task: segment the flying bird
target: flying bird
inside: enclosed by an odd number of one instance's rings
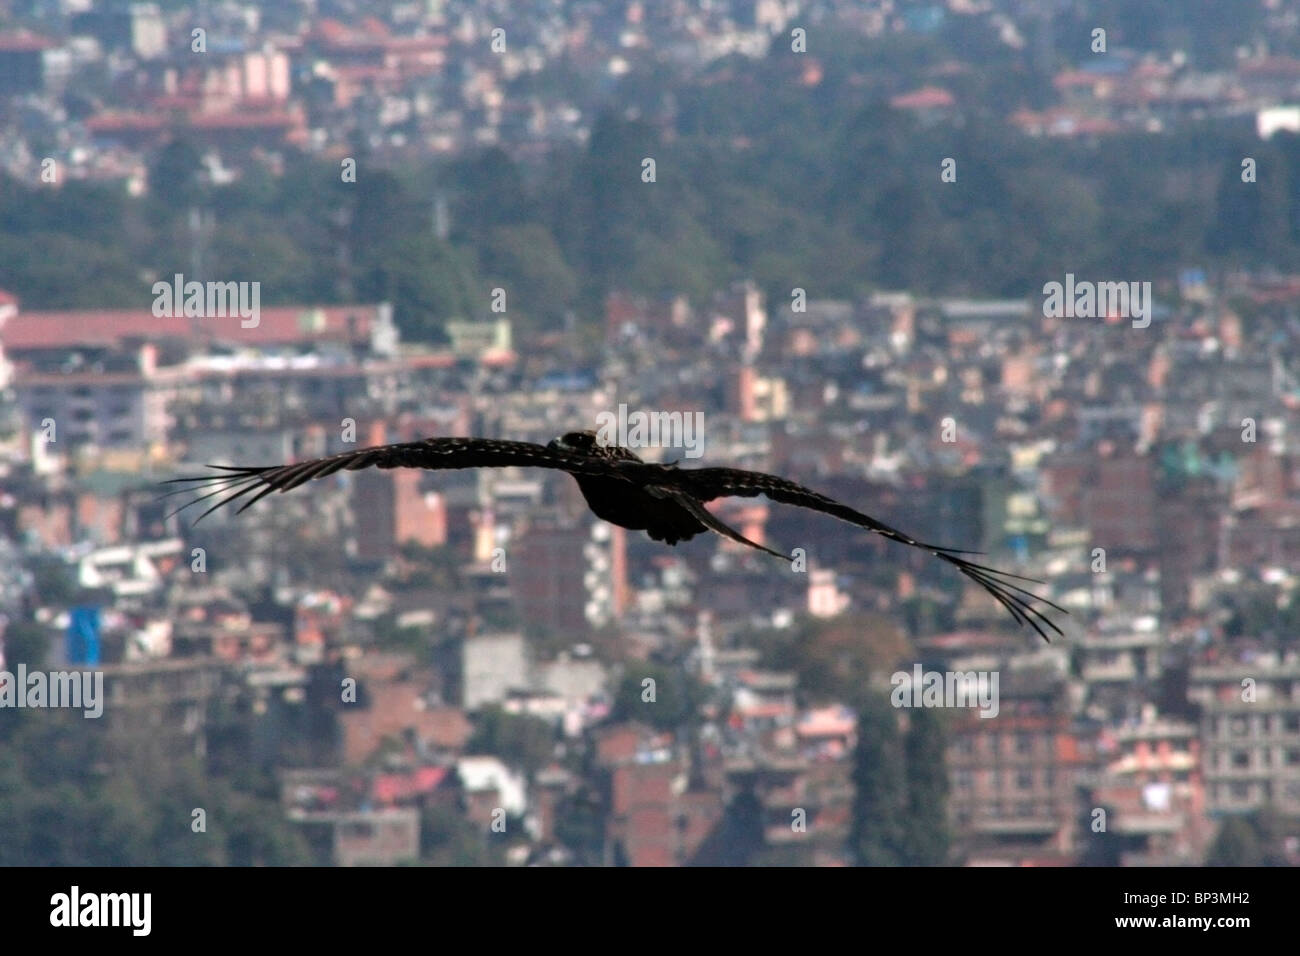
[[[241,512],[271,492],[284,492],[343,470],[411,468],[434,470],[520,466],[566,471],[574,477],[590,509],[599,518],[630,530],[644,530],[651,539],[673,545],[709,531],[787,561],[789,557],[752,541],[717,518],[704,505],[718,498],[767,496],[771,500],[820,512],[876,533],[901,544],[925,550],[954,567],[993,596],[1021,626],[1028,624],[1045,640],[1050,640],[1044,626],[1062,635],[1061,629],[1031,603],[1037,600],[1064,614],[1066,609],[1012,582],[1044,583],[970,561],[961,555],[980,553],[923,543],[880,521],[799,484],[772,474],[728,468],[681,469],[675,464],[646,463],[627,448],[601,443],[595,431],[574,431],[543,444],[464,437],[435,438],[371,447],[287,465],[255,467],[208,466],[219,473],[175,479],[164,483],[185,485],[175,493],[206,491],[171,514],[175,514],[209,498],[225,495],[195,519],[252,494],[237,511]]]

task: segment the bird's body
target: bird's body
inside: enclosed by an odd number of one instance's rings
[[[575,480],[593,514],[601,519],[630,530],[645,530],[651,539],[672,545],[707,531],[706,527],[672,499],[654,495],[626,479],[600,475],[574,474]],[[614,462],[645,463],[633,452],[620,446],[601,446],[592,432],[573,432],[551,442],[549,448],[580,453]]]
[[[672,545],[692,538],[708,529],[671,499],[657,498],[623,480],[589,476],[575,476],[576,481],[591,511],[601,519],[630,530],[644,530],[651,539]]]
[[[923,543],[869,516],[777,475],[727,468],[678,469],[675,465],[648,463],[626,448],[602,444],[594,431],[569,432],[545,445],[477,438],[436,438],[369,448],[282,466],[252,467],[215,466],[222,474],[172,480],[192,488],[212,490],[178,509],[183,510],[203,499],[229,492],[201,516],[254,492],[240,511],[272,492],[285,492],[308,481],[344,470],[409,467],[438,470],[480,467],[526,466],[565,471],[572,475],[595,516],[630,530],[645,530],[650,538],[672,545],[711,530],[740,543],[783,559],[787,556],[750,540],[714,516],[703,504],[721,497],[763,495],[775,501],[818,511],[912,547],[921,548],[953,566],[996,598],[1018,623],[1031,625],[1046,640],[1043,624],[1060,634],[1060,629],[1026,599],[1038,600],[1064,613],[1064,609],[1008,580],[1033,580],[969,561],[961,555],[971,552]]]

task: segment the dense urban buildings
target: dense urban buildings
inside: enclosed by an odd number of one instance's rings
[[[658,247],[626,237],[616,189],[545,215],[599,218],[610,230],[552,235],[532,222],[476,223],[454,185],[522,204],[555,156],[589,147],[612,97],[636,94],[635,119],[665,132],[664,150],[715,125],[708,92],[769,61],[791,95],[831,98],[863,86],[911,138],[968,134],[992,114],[1022,150],[1141,141],[1218,123],[1253,146],[1291,150],[1300,127],[1300,12],[1294,3],[1261,3],[1251,44],[1179,50],[1138,31],[1065,41],[1075,22],[1020,3],[703,2],[354,4],[352,16],[250,2],[189,6],[86,0],[0,12],[0,165],[37,211],[0,231],[23,265],[1,269],[0,398],[0,669],[15,694],[19,670],[103,674],[103,718],[76,722],[98,773],[176,774],[148,800],[184,799],[199,778],[226,787],[225,851],[138,841],[128,861],[618,865],[941,863],[977,865],[1193,865],[1217,858],[1232,826],[1266,836],[1259,861],[1300,863],[1300,264],[1234,245],[1139,275],[1099,267],[1041,274],[1034,283],[873,281],[842,295],[796,260],[763,253],[716,281],[723,248],[656,205],[653,225],[683,229]],[[159,483],[215,464],[270,465],[426,436],[473,435],[540,442],[632,413],[668,424],[656,441],[628,440],[645,459],[779,472],[925,539],[982,551],[1070,611],[1051,644],[1016,626],[989,596],[935,561],[828,518],[758,498],[717,501],[719,517],[789,559],[785,563],[712,535],[670,547],[593,518],[568,474],[526,470],[345,472],[197,523]],[[941,41],[948,30],[977,30],[1028,72],[987,76],[958,56],[932,57],[890,85],[817,42]],[[114,242],[91,241],[104,271],[64,276],[45,243],[65,196],[92,204],[59,214],[129,243],[154,234],[169,258],[113,271]],[[992,225],[981,246],[909,239],[908,257],[991,275],[1018,238],[979,210],[963,218]],[[0,710],[16,792],[40,793],[46,715]],[[681,170],[626,150],[583,160],[621,164],[608,182],[668,187]],[[43,846],[0,847],[0,862],[114,862],[55,832]],[[772,220],[747,221],[733,181],[703,213],[756,247]],[[847,273],[839,223],[824,234],[776,236]],[[1075,174],[1063,184],[1062,247],[1095,202]],[[890,191],[862,219],[942,204],[923,185]],[[350,205],[299,171],[313,162],[366,198]],[[1218,208],[1250,236],[1271,199]],[[564,261],[574,248],[612,257],[599,277]],[[258,234],[225,236],[226,216],[263,215]],[[755,132],[720,130],[727,155],[747,155]],[[866,227],[854,235],[887,267],[892,245]],[[1097,227],[1160,254],[1160,241],[1123,225]],[[1180,197],[1205,184],[1171,173],[1166,191]],[[1300,235],[1293,223],[1267,220],[1280,246]],[[881,146],[849,185],[897,155]],[[699,84],[665,94],[669,73]],[[1003,101],[1021,83],[1032,103]]]

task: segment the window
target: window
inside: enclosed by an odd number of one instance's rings
[[[1016,785],[1019,790],[1029,790],[1033,788],[1033,774],[1029,771],[1023,770],[1016,773]]]

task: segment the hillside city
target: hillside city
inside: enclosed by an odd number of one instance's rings
[[[1138,30],[1090,60],[1091,19],[1068,57],[1052,19],[1074,22],[1072,5],[988,0],[338,3],[66,3],[0,6],[0,135],[5,249],[27,250],[0,272],[0,737],[15,756],[0,771],[0,811],[24,836],[0,842],[2,864],[313,863],[324,865],[1164,865],[1300,864],[1300,210],[1224,197],[1276,151],[1300,169],[1300,5],[1242,2],[1248,41],[1220,50],[1194,30],[1177,49]],[[818,59],[818,37],[941,44],[957,22],[1046,81],[1017,102],[958,55],[933,58],[875,100],[918,138],[975,126],[988,111],[1025,142],[1088,151],[1216,127],[1254,149],[1170,178],[1168,201],[1205,205],[1209,238],[1153,271],[1107,268],[1109,251],[1054,270],[977,283],[997,247],[970,252],[957,286],[926,276],[842,287],[768,254],[646,267],[666,250],[617,233],[565,233],[563,208],[480,235],[462,190],[506,204],[499,164],[546,196],[549,162],[616,141],[628,191],[658,186],[631,145],[647,124],[671,151],[689,112],[655,84],[671,74],[691,92],[791,52],[791,30],[808,30],[808,55],[773,68],[799,96],[854,79],[838,53]],[[271,465],[437,435],[545,442],[613,417],[654,416],[664,434],[625,442],[646,460],[752,469],[786,476],[928,541],[979,551],[1067,610],[1047,642],[942,562],[825,516],[758,498],[719,499],[715,514],[787,562],[713,535],[670,546],[594,518],[568,474],[518,469],[345,471],[251,506],[206,514],[160,483],[217,465]],[[351,189],[371,175],[429,161],[459,163],[446,190],[395,184],[420,202],[366,199],[338,222],[299,215],[335,193],[293,180],[300,159]],[[23,670],[103,672],[102,718],[17,705]],[[235,216],[263,190],[287,211],[283,246],[250,234],[256,254],[224,260],[223,189]],[[429,287],[363,248],[389,227],[435,258]],[[993,699],[953,703],[923,691],[933,673],[991,676]],[[770,143],[727,129],[724,140],[780,171]],[[870,234],[836,222],[860,241],[873,271],[890,264]],[[164,251],[148,264],[112,258],[139,242]],[[1228,230],[1267,217],[1259,247]],[[600,120],[627,93],[637,115]],[[192,830],[194,807],[206,807],[213,833]],[[719,250],[674,218],[693,249]],[[644,253],[621,282],[621,249]],[[941,153],[924,173],[941,189]]]

